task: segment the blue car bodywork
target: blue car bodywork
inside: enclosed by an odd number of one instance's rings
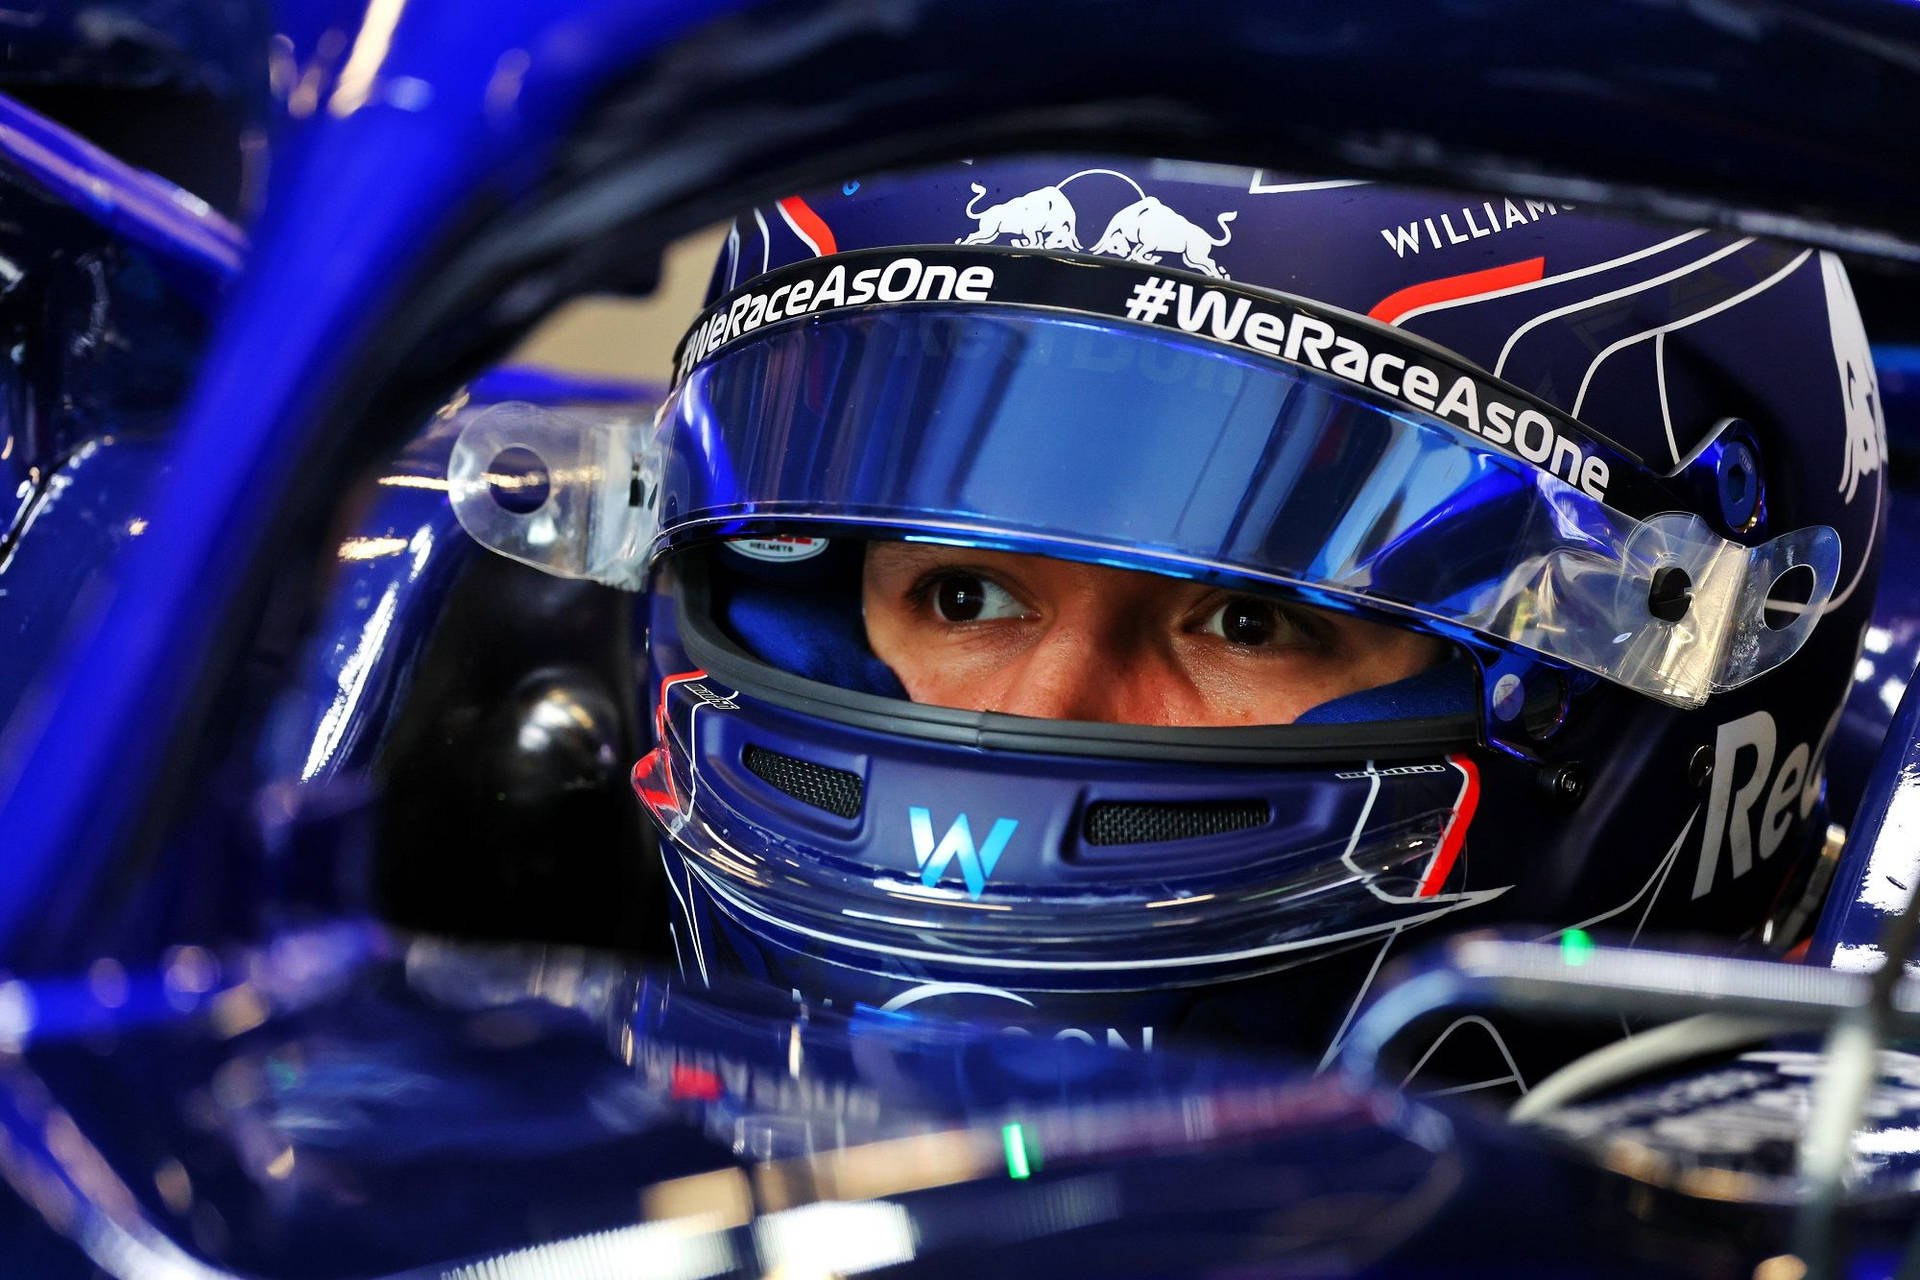
[[[1579,199],[1596,182],[1623,202],[1920,261],[1920,146],[1908,129],[1920,13],[1897,4],[1663,8],[1622,3],[1548,15],[1531,6],[1340,8],[1058,6],[726,3],[314,4],[294,12],[128,0],[87,26],[48,9],[15,56],[57,78],[105,66],[125,84],[193,80],[270,140],[270,182],[247,230],[13,102],[0,99],[0,150],[19,247],[5,256],[43,318],[15,355],[2,473],[17,492],[0,564],[0,1148],[0,1254],[7,1275],[534,1275],[1050,1271],[1063,1275],[1504,1273],[1742,1275],[1793,1244],[1792,1132],[1768,1120],[1805,1106],[1821,1043],[1802,1034],[1565,1112],[1547,1136],[1397,1090],[1384,1053],[1404,1025],[1523,997],[1494,961],[1445,952],[1360,1015],[1344,1073],[1030,1040],[877,1012],[798,1009],[778,993],[688,990],[634,962],[560,943],[643,947],[660,888],[618,854],[640,848],[638,811],[598,803],[633,738],[619,655],[631,613],[600,589],[511,587],[454,525],[441,478],[462,411],[501,398],[643,413],[650,391],[489,370],[513,335],[581,288],[644,289],[664,239],[752,196],[857,166],[1019,139],[1264,155],[1293,165],[1496,183]],[[1800,998],[1810,1029],[1857,996],[1892,914],[1879,882],[1910,875],[1919,700],[1901,697],[1920,645],[1913,490],[1893,491],[1888,585],[1831,758],[1836,814],[1859,807],[1810,951],[1837,982]],[[1855,1274],[1889,1273],[1919,1203],[1920,1059],[1895,1054],[1883,1068],[1847,1220]],[[478,864],[524,822],[565,821],[624,845],[531,882]],[[1686,1013],[1705,997],[1634,990],[1585,955],[1545,984],[1569,1003]],[[505,757],[480,792],[390,762],[459,757],[546,724],[539,770]],[[1880,353],[1896,452],[1920,446],[1920,387],[1909,347]],[[1776,1009],[1756,963],[1727,971],[1721,999]],[[513,637],[488,598],[532,606],[539,635]],[[496,670],[468,651],[491,646],[546,658]],[[584,780],[564,819],[517,795],[549,795]],[[437,929],[557,944],[448,943]],[[399,840],[419,855],[397,874],[375,852]],[[1550,122],[1529,92],[1581,113]]]

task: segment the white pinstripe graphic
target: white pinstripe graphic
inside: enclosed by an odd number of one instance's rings
[[[1489,890],[1463,890],[1455,894],[1413,895],[1393,894],[1382,888],[1355,862],[1353,857],[1380,789],[1382,775],[1377,772],[1374,762],[1369,760],[1366,765],[1370,786],[1369,793],[1341,856],[1343,861],[1378,900],[1397,905],[1448,904],[1452,910],[1474,905],[1505,893],[1510,886]],[[1460,803],[1464,800],[1469,781],[1467,769],[1450,759],[1449,764],[1462,774],[1462,786],[1447,826],[1442,829],[1441,844],[1458,814]],[[1431,858],[1426,866],[1430,872],[1432,865]],[[1439,849],[1436,845],[1434,857],[1438,857]]]
[[[664,874],[671,890],[681,906],[689,926],[689,936],[692,940],[702,982],[706,984],[709,980],[700,939],[699,925],[690,907],[691,874],[688,883],[688,893],[684,896],[674,878],[671,864],[663,846],[659,851]],[[684,974],[684,962],[681,966]],[[682,860],[684,866],[684,854]]]
[[[1868,542],[1857,565],[1854,577],[1845,589],[1831,597],[1821,610],[1822,616],[1835,610],[1843,605],[1859,584],[1871,555],[1879,523],[1880,508],[1883,500],[1885,484],[1875,486],[1875,513],[1869,528]]]
[[[1686,327],[1724,311],[1763,292],[1789,275],[1811,257],[1813,251],[1807,248],[1786,265],[1762,281],[1721,302],[1685,317],[1616,341],[1596,355],[1586,371],[1569,412],[1578,418],[1585,395],[1600,364],[1616,352],[1655,335],[1662,335]]]
[[[1057,961],[1030,958],[969,955],[889,946],[807,927],[793,919],[782,919],[757,906],[707,868],[687,860],[690,879],[696,875],[715,896],[734,910],[785,930],[844,947],[898,957],[966,965],[977,968],[997,968],[1030,971],[1123,971],[1226,963],[1284,955],[1378,935],[1385,932],[1416,926],[1459,910],[1463,903],[1449,902],[1432,911],[1392,921],[1385,921],[1342,932],[1227,952],[1185,956],[1119,959],[1110,961],[1075,960]],[[738,851],[703,822],[700,830],[720,848],[741,857]],[[1487,900],[1506,892],[1509,886],[1476,895]]]
[[[1635,945],[1648,920],[1661,892],[1663,892],[1668,878],[1677,862],[1677,847],[1674,856],[1667,858],[1665,870],[1661,872],[1657,882],[1649,895],[1645,906],[1627,945],[1631,948]]]
[[[698,772],[699,746],[696,727],[698,711],[709,705],[706,699],[694,694],[696,702],[689,715],[688,748],[688,761],[690,788],[685,807],[687,813],[692,811],[698,788]],[[737,700],[740,691],[736,689],[724,696],[727,701]]]
[[[1680,452],[1674,435],[1665,375],[1664,360],[1665,332],[1656,337],[1654,354],[1657,388],[1663,428],[1672,457],[1677,467],[1680,461]]]
[[[1248,189],[1248,194],[1279,194],[1340,188],[1368,184],[1368,179],[1321,180],[1286,183],[1264,183],[1265,170],[1256,170]]]
[[[1365,827],[1380,788],[1380,777],[1372,760],[1365,762],[1369,778],[1369,792],[1342,855],[1342,860],[1355,874],[1360,876],[1366,888],[1376,897],[1384,901],[1393,902],[1398,900],[1377,886],[1353,860],[1353,856]]]
[[[727,240],[728,256],[727,288],[730,290],[736,286],[738,273],[741,243],[737,218],[729,227]]]
[[[1697,804],[1676,839],[1645,884],[1631,897],[1620,905],[1578,923],[1542,935],[1535,941],[1546,941],[1558,938],[1573,929],[1584,929],[1630,910],[1637,902],[1660,882],[1670,870],[1701,811]]]
[[[1746,237],[1670,272],[1596,297],[1586,299],[1546,312],[1521,325],[1506,341],[1493,370],[1494,376],[1501,376],[1506,362],[1519,339],[1538,326],[1553,320],[1650,289],[1704,268],[1752,243],[1752,237]]]
[[[761,274],[765,274],[769,270],[770,252],[770,232],[767,224],[758,207],[753,209],[753,215],[759,231],[762,244],[762,263]]]
[[[1492,1038],[1511,1073],[1511,1077],[1479,1082],[1466,1088],[1484,1088],[1513,1083],[1517,1085],[1523,1095],[1529,1090],[1514,1058],[1498,1031],[1483,1015],[1471,1014],[1457,1019],[1443,1030],[1399,1084],[1402,1090],[1413,1080],[1438,1048],[1457,1030],[1464,1025],[1477,1025],[1483,1028]],[[1465,1091],[1461,1090],[1444,1090],[1440,1092]]]
[[[784,204],[776,204],[776,208],[789,228],[811,251],[815,257],[823,256],[820,245],[806,232],[805,232],[791,215]]]
[[[698,743],[696,729],[698,711],[709,704],[704,699],[695,694],[695,705],[690,709],[687,742],[687,754],[690,789],[685,802],[680,807],[680,817],[668,834],[675,837],[693,811],[698,785]],[[691,873],[689,869],[686,895],[683,896],[673,877],[672,870],[663,849],[661,853],[662,863],[670,888],[680,902],[689,925],[689,936],[692,943],[703,983],[709,980],[699,924],[692,911],[690,901],[693,892]],[[662,685],[663,706],[667,686],[684,681],[704,678],[705,672],[697,672],[670,679]],[[669,783],[671,787],[670,756],[664,763],[669,773]],[[727,695],[728,699],[738,698],[738,689]]]
[[[1368,972],[1357,990],[1344,1018],[1315,1070],[1315,1075],[1324,1072],[1334,1061],[1355,1015],[1377,974],[1386,955],[1401,930],[1396,928],[1388,936],[1382,944]]]
[[[1398,327],[1411,319],[1432,312],[1501,298],[1581,278],[1658,254],[1705,234],[1705,229],[1696,229],[1663,242],[1620,257],[1571,271],[1485,293],[1430,303],[1405,312],[1391,323]]]

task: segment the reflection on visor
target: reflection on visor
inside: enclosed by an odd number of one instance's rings
[[[664,409],[657,433],[629,432],[585,448],[576,429],[551,444],[574,473],[599,480],[560,523],[507,511],[484,482],[488,462],[509,444],[543,450],[524,428],[456,450],[453,499],[467,528],[489,546],[560,571],[631,583],[641,578],[640,549],[778,524],[790,531],[865,526],[1209,578],[1272,582],[1419,615],[1557,660],[1677,705],[1696,705],[1783,663],[1808,635],[1838,576],[1839,537],[1825,526],[1792,531],[1752,549],[1728,541],[1691,513],[1634,518],[1439,419],[1366,401],[1365,392],[1326,375],[1121,322],[1010,308],[988,310],[930,306],[859,312],[772,327],[726,348],[690,373]],[[1768,610],[1769,594],[1805,601],[1796,611]],[[1774,583],[1804,565],[1798,589]]]

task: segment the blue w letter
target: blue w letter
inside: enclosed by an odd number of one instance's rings
[[[962,876],[970,896],[976,900],[983,894],[986,883],[1018,824],[1016,819],[1001,818],[996,821],[984,844],[976,848],[967,816],[963,813],[956,819],[936,846],[934,839],[931,813],[926,807],[912,806],[909,811],[911,832],[923,884],[931,887],[937,884],[950,862],[958,859]]]

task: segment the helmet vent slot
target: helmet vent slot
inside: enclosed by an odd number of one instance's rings
[[[844,818],[857,817],[863,802],[863,784],[859,774],[822,765],[749,744],[744,750],[743,761],[748,770],[782,792],[808,805]]]
[[[1202,803],[1124,802],[1098,802],[1087,807],[1082,832],[1087,844],[1097,846],[1160,843],[1214,836],[1252,829],[1268,822],[1272,813],[1268,802],[1261,800]]]

